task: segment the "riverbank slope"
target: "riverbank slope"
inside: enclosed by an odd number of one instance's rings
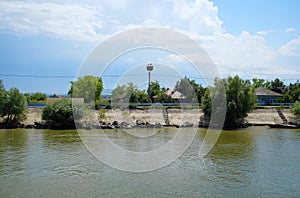
[[[91,112],[92,113],[81,122],[88,124],[91,123],[95,125],[109,126],[113,124],[118,127],[122,122],[124,126],[131,128],[137,125],[143,126],[148,124],[150,126],[161,126],[168,125],[166,126],[189,127],[197,127],[202,124],[201,121],[204,114],[200,109],[148,109],[142,110],[138,109],[134,110],[123,110],[118,109],[114,110],[102,110]],[[282,123],[283,121],[274,107],[269,109],[257,109],[252,111],[245,119],[245,124],[252,126],[274,124],[278,123]],[[22,126],[30,128],[44,123],[42,119],[42,108],[38,107],[28,108],[28,112],[24,121],[21,122]],[[296,120],[295,116],[291,113],[289,109],[280,110],[288,122],[295,122]]]

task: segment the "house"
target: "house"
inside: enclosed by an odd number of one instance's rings
[[[255,92],[256,96],[257,96],[258,104],[263,105],[269,105],[275,102],[283,97],[283,95],[275,92],[266,88],[262,87],[258,87]]]
[[[168,89],[165,93],[167,94],[165,95],[171,96],[172,99],[185,99],[186,98],[183,94],[178,91],[173,91],[175,90]]]

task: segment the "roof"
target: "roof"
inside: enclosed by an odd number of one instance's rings
[[[165,91],[165,94],[169,96],[171,96],[172,99],[184,99],[186,98],[183,94],[178,91],[173,91],[175,90],[167,89],[169,90]],[[158,96],[156,95],[154,96],[153,97],[153,98],[157,98]]]
[[[255,92],[256,95],[259,96],[267,96],[278,97],[282,97],[283,95],[273,91],[265,88],[263,87],[258,87]]]
[[[178,91],[170,90],[170,89],[165,92],[165,93],[170,96],[172,97],[170,98],[177,99],[184,99],[185,97],[183,94]]]

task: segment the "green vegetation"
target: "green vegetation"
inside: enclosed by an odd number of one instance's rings
[[[63,98],[51,103],[48,103],[43,109],[42,115],[42,119],[46,121],[50,126],[51,127],[55,125],[56,128],[74,128],[75,126],[74,121],[83,117],[85,110],[83,105],[77,104],[73,104],[73,108],[71,99],[65,98]]]
[[[103,109],[99,111],[99,118],[101,119],[105,119],[106,117],[105,112],[106,114],[106,110]]]
[[[77,79],[76,81],[72,82],[71,83],[71,87],[68,92],[68,96],[69,95],[73,98],[84,98],[84,102],[87,103],[92,103],[96,104],[100,102],[102,90],[103,90],[103,86],[102,79],[97,77],[91,76],[85,76]]]
[[[276,78],[272,81],[266,81],[263,79],[253,78],[252,81],[252,83],[255,88],[262,87],[266,88],[278,93],[283,94],[283,97],[279,100],[276,102],[287,103],[293,103],[300,99],[300,82],[298,81],[294,83],[290,83],[289,85],[285,85],[283,81],[277,78]]]
[[[292,113],[299,118],[300,118],[300,101],[296,101],[294,105],[291,109]]]
[[[154,96],[156,96],[161,92],[161,88],[159,83],[156,79],[156,81],[150,83],[150,87],[149,85],[147,92],[151,100],[151,102],[155,102],[154,100]]]
[[[27,101],[25,96],[21,93],[19,91],[17,88],[12,88],[8,91],[6,91],[3,85],[1,79],[0,82],[0,101],[1,99],[0,106],[0,112],[1,116],[5,118],[5,125],[9,127],[9,126],[16,125],[21,119],[25,117],[25,113],[27,108]]]
[[[202,100],[202,105],[204,113],[206,116],[210,117],[212,112],[212,101],[216,102],[226,95],[226,114],[224,126],[230,128],[234,128],[238,126],[244,117],[246,117],[248,112],[255,108],[256,103],[256,99],[254,87],[250,83],[250,81],[241,79],[237,76],[233,77],[229,77],[226,79],[215,79],[215,87],[210,87],[205,93]],[[222,85],[225,89],[225,93],[222,93]]]
[[[118,85],[112,92],[112,99],[108,98],[100,102],[103,86],[102,79],[94,76],[84,76],[71,83],[68,94],[74,98],[84,98],[85,108],[102,107],[108,108],[115,107],[121,107],[124,103],[129,105],[130,108],[136,108],[138,103],[173,103],[172,108],[202,108],[205,115],[209,117],[212,111],[212,101],[220,102],[223,100],[217,100],[223,97],[227,99],[226,110],[225,127],[236,128],[243,119],[256,105],[255,88],[262,87],[281,93],[284,96],[276,102],[283,103],[292,103],[296,102],[292,110],[295,115],[299,116],[300,85],[299,81],[287,85],[281,80],[277,78],[271,81],[267,81],[263,79],[253,78],[252,83],[248,80],[243,80],[237,76],[231,77],[224,79],[216,79],[213,87],[205,88],[195,82],[197,81],[185,77],[177,81],[174,87],[174,91],[180,92],[184,97],[184,99],[176,99],[172,98],[167,89],[161,86],[158,81],[151,82],[147,90],[139,90],[137,86],[131,82],[124,85]],[[0,79],[0,114],[4,119],[6,125],[11,125],[20,121],[24,116],[27,107],[27,103],[44,103],[47,98],[46,94],[40,92],[23,94],[16,88],[11,88],[8,92],[4,87]],[[47,105],[43,111],[43,119],[50,123],[57,123],[66,127],[74,126],[74,118],[81,118],[85,110],[82,105],[75,105],[72,107],[71,99],[63,99]],[[199,103],[199,107],[191,106],[182,107],[179,102],[194,103]],[[105,111],[99,113],[100,118],[105,118]],[[223,93],[221,87],[225,85],[225,92]],[[168,108],[168,106],[163,106],[160,108]],[[145,106],[144,109],[152,108]],[[216,108],[213,112],[219,111]],[[269,108],[264,106],[260,108]]]
[[[27,103],[45,103],[47,99],[47,95],[45,93],[37,92],[35,93],[27,93],[23,94],[25,95],[27,99]]]
[[[147,103],[151,102],[151,101],[148,95],[145,91],[146,90],[139,90],[135,89],[133,93],[131,94],[129,102],[132,103]]]
[[[206,89],[200,85],[195,82],[195,80],[190,80],[189,78],[185,77],[176,82],[175,89],[175,91],[178,91],[183,94],[186,98],[185,100],[188,102],[198,103],[201,104],[202,96],[203,98]]]
[[[121,103],[125,103],[129,102],[131,95],[135,92],[133,91],[137,90],[137,86],[131,82],[126,85],[121,85],[123,86],[117,85],[117,86],[112,92],[112,102],[116,104]]]

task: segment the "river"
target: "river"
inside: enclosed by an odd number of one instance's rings
[[[67,130],[63,131],[24,129],[0,130],[0,197],[7,197],[300,197],[300,129],[291,130],[285,129],[270,129],[266,127],[248,127],[250,128],[231,131],[223,131],[216,144],[209,154],[203,158],[198,156],[200,145],[206,132],[206,129],[199,129],[193,142],[185,152],[178,159],[166,166],[157,170],[141,173],[126,172],[114,169],[98,160],[87,150],[76,130]],[[125,148],[140,151],[157,148],[173,138],[178,129],[163,128],[156,134],[152,135],[153,139],[141,138],[136,139],[133,135],[117,130],[106,131],[107,136],[114,142]],[[98,131],[85,131],[82,136],[89,136]],[[141,133],[151,133],[151,129],[141,129]]]

